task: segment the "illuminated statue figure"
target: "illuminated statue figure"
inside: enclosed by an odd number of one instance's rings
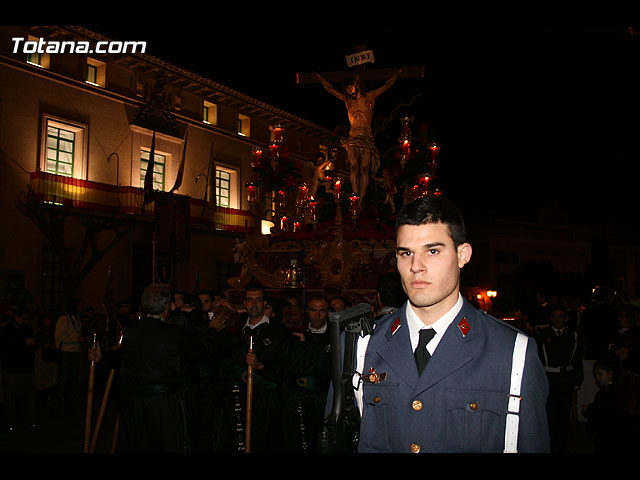
[[[336,89],[325,79],[316,72],[315,76],[327,91],[345,102],[350,123],[350,129],[348,138],[342,140],[342,144],[346,148],[350,171],[350,180],[353,192],[359,195],[362,203],[369,181],[369,175],[376,172],[380,164],[380,155],[375,145],[371,126],[372,122],[375,99],[393,85],[400,74],[405,69],[400,69],[379,88],[366,92],[361,90],[358,77],[341,92]]]
[[[316,197],[319,186],[325,181],[325,174],[327,170],[333,169],[333,165],[331,161],[326,159],[325,155],[319,151],[315,158],[315,163],[309,162],[305,162],[305,166],[313,170],[312,175],[311,186],[309,192],[309,196]]]

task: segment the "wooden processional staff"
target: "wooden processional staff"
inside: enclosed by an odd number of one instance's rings
[[[247,389],[246,410],[245,433],[245,452],[250,454],[251,448],[251,427],[252,407],[253,373],[253,366],[249,363],[247,371]],[[250,337],[250,343],[248,353],[253,353],[253,344],[252,337]]]

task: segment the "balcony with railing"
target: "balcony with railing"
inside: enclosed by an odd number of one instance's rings
[[[144,189],[128,186],[119,186],[79,179],[38,171],[30,174],[30,186],[37,199],[43,202],[58,204],[91,211],[115,212],[119,214],[135,215],[153,217],[156,213],[156,202],[144,203]],[[189,203],[189,221],[191,225],[199,225],[220,231],[241,233],[254,230],[256,223],[255,216],[249,211],[212,205],[208,202],[186,196],[171,194],[181,198]]]

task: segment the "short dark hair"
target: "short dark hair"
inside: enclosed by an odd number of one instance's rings
[[[212,290],[208,289],[203,289],[198,292],[198,296],[201,295],[205,295],[209,296],[210,299],[213,300],[215,299],[216,292]]]
[[[147,286],[144,291],[141,300],[141,308],[146,314],[153,315],[157,315],[163,313],[166,307],[171,302],[171,293],[169,287],[162,284],[155,283]]]
[[[342,300],[344,303],[346,308],[352,306],[352,303],[345,297],[341,295],[334,295],[329,299],[329,303],[335,299]]]
[[[244,298],[246,298],[246,296],[247,292],[252,291],[261,291],[264,297],[266,293],[265,290],[262,286],[256,284],[252,284],[247,286],[244,290]]]
[[[199,294],[197,295],[185,294],[184,299],[184,304],[189,306],[193,308],[193,309],[200,310],[202,309],[202,301],[199,296]]]
[[[460,209],[453,203],[447,199],[441,196],[426,196],[417,199],[404,206],[398,214],[396,218],[396,232],[402,225],[412,225],[416,226],[434,223],[442,223],[447,225],[456,248],[460,245],[466,242],[466,230],[464,217]]]

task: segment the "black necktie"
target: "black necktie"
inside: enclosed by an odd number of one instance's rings
[[[426,347],[430,340],[434,337],[435,333],[434,329],[430,328],[428,329],[421,329],[419,332],[419,342],[414,354],[419,374],[421,374],[425,367],[430,357],[430,355]]]

